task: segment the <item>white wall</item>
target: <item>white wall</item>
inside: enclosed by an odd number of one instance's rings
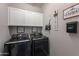
[[[2,51],[4,46],[3,46],[5,42],[5,41],[9,40],[10,36],[9,36],[8,23],[8,13],[7,4],[2,4],[4,3],[1,4],[0,2],[0,54]]]
[[[70,34],[66,32],[66,23],[72,21],[78,21],[79,22],[79,16],[77,17],[72,18],[70,19],[64,20],[63,17],[63,9],[64,9],[71,6],[72,5],[74,4],[59,3],[53,3],[55,4],[51,3],[53,4],[45,4],[43,8],[44,14],[44,22],[43,20],[44,24],[43,22],[44,26],[47,24],[48,24],[49,16],[53,11],[58,10],[58,28],[59,30],[58,31],[54,31],[53,28],[54,25],[53,24],[54,20],[52,19],[51,23],[52,27],[51,32],[50,30],[50,34],[49,32],[44,30],[45,27],[43,27],[43,34],[49,37],[50,39],[50,55],[61,56],[67,56],[78,55],[79,57],[79,23],[78,25],[78,33],[76,34]]]

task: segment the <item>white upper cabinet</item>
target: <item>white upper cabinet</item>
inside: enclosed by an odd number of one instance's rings
[[[32,16],[33,20],[32,19],[34,26],[43,26],[43,14],[39,13],[33,13],[33,18]]]
[[[31,13],[29,11],[25,11],[25,26],[31,26],[31,22],[32,22],[30,19]]]
[[[43,26],[43,14],[41,13],[34,12],[30,11],[26,11],[25,15],[26,13],[26,25],[31,26]]]
[[[24,10],[17,9],[15,12],[15,15],[16,25],[24,26],[25,24],[25,15]]]
[[[19,9],[15,8],[8,7],[10,8],[8,8],[9,12],[8,10],[9,14],[8,13],[9,17],[8,20],[9,18],[9,26],[24,26],[25,22],[25,17],[24,10]]]
[[[8,17],[9,15],[8,20],[9,18],[8,25],[11,26],[43,26],[43,15],[44,14],[35,12],[24,10],[23,10],[16,8],[9,7],[8,10]]]

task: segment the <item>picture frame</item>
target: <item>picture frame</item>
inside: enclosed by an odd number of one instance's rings
[[[17,26],[17,33],[24,33],[25,31],[25,27],[21,26]]]
[[[76,4],[71,6],[63,10],[63,16],[64,20],[67,19],[74,17],[75,17],[79,16],[79,3]]]

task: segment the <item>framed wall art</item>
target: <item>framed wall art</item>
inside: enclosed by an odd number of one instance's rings
[[[17,26],[17,33],[24,33],[25,31],[25,27],[19,26]]]
[[[79,3],[76,4],[68,8],[63,11],[64,19],[72,18],[73,17],[79,16]]]

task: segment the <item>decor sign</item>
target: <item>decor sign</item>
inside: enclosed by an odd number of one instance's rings
[[[68,8],[63,11],[64,13],[64,19],[73,18],[71,17],[79,16],[79,4],[75,4],[77,5],[74,5]]]

